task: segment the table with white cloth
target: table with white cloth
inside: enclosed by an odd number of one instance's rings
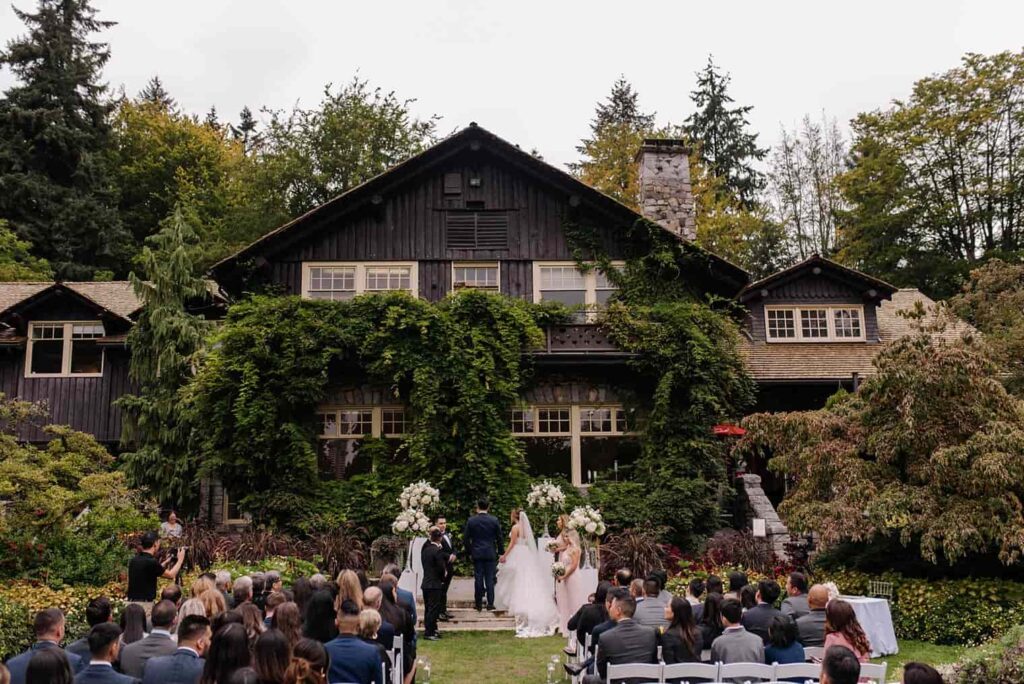
[[[861,596],[840,596],[841,599],[851,604],[859,622],[870,642],[872,658],[898,653],[898,645],[894,630],[889,603],[887,599]]]

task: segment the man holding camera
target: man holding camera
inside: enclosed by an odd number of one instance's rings
[[[157,580],[162,577],[173,580],[179,573],[185,558],[185,547],[180,547],[177,551],[175,562],[172,567],[168,568],[156,558],[161,544],[157,532],[149,531],[141,535],[140,548],[136,556],[129,560],[127,598],[129,602],[141,604],[149,618],[157,592]]]

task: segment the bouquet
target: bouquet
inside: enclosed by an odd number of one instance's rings
[[[547,543],[546,548],[548,552],[554,553],[558,551],[559,545],[557,539],[553,539]]]
[[[564,564],[560,562],[554,562],[551,567],[551,572],[553,577],[557,579],[566,576],[566,568]]]
[[[422,481],[408,485],[402,492],[399,497],[399,502],[403,510],[425,510],[435,507],[440,503],[438,490],[425,481]]]
[[[406,536],[421,536],[426,535],[431,525],[430,521],[422,511],[415,509],[407,509],[400,512],[396,517],[392,524],[392,529],[395,534]]]
[[[565,495],[559,486],[545,480],[545,481],[533,485],[527,497],[527,506],[538,509],[552,509],[556,511],[562,510],[565,503]]]
[[[588,506],[584,506],[574,509],[570,514],[567,525],[569,529],[574,529],[583,536],[594,537],[598,537],[602,535],[606,532],[606,527],[600,512],[592,507]]]

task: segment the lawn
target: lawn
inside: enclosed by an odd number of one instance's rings
[[[564,639],[556,637],[539,639],[518,639],[506,632],[448,632],[440,642],[419,641],[419,655],[430,659],[432,667],[430,684],[469,684],[478,682],[490,684],[545,684],[547,675],[546,665],[552,655],[559,655],[565,643]],[[889,664],[889,681],[899,681],[903,663],[910,661],[922,661],[934,664],[951,663],[964,651],[963,647],[939,646],[923,642],[900,641],[900,654],[883,659]],[[417,677],[417,684],[427,684],[421,672]],[[561,681],[562,672],[559,668],[557,681]]]

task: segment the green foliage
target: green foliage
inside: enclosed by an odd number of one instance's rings
[[[24,280],[39,280],[48,281],[53,279],[53,270],[45,259],[35,258],[31,253],[31,246],[28,242],[18,239],[17,235],[9,228],[7,221],[0,219],[0,282]]]
[[[315,563],[298,558],[287,556],[276,556],[252,563],[225,561],[217,562],[207,570],[214,572],[224,570],[230,573],[233,579],[246,575],[251,575],[256,572],[264,572],[275,571],[280,573],[284,586],[291,586],[298,577],[309,577],[321,571]]]
[[[951,668],[951,674],[947,680],[950,684],[1024,684],[1024,625],[1018,625],[1000,637],[970,651]]]
[[[33,641],[33,637],[30,627],[32,619],[28,610],[22,605],[0,597],[0,660],[5,660],[26,650]]]

